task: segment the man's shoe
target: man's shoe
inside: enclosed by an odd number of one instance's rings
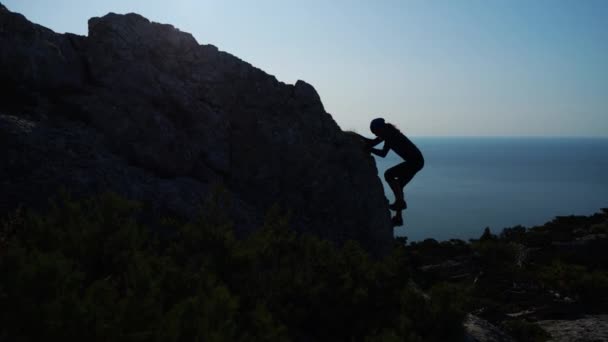
[[[407,207],[407,203],[404,201],[406,200],[396,200],[395,203],[389,205],[389,209],[394,210],[396,211],[406,209]]]
[[[401,226],[403,225],[403,221],[402,217],[394,216],[391,220],[393,227]]]

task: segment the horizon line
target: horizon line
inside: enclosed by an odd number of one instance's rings
[[[548,139],[608,139],[608,135],[604,136],[598,136],[576,135],[407,135],[414,138],[503,138],[507,139],[520,138]]]

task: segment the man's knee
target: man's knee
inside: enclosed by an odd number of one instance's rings
[[[424,159],[422,159],[416,163],[416,172],[417,172],[423,169],[423,168],[425,164]]]
[[[387,182],[389,182],[393,181],[396,177],[394,170],[391,168],[387,170],[386,170],[384,174],[384,177]]]

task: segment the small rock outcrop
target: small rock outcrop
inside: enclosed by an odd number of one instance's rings
[[[195,215],[201,202],[217,184],[221,184],[232,196],[232,214],[238,230],[246,232],[259,224],[268,208],[276,204],[292,212],[292,224],[300,231],[311,232],[338,242],[354,238],[373,251],[385,251],[392,242],[392,230],[386,201],[373,159],[364,152],[359,136],[343,132],[325,110],[315,88],[301,80],[291,86],[212,45],[199,45],[192,35],[182,32],[170,25],[154,23],[137,14],[110,14],[89,20],[89,36],[55,33],[0,5],[0,156],[0,212],[5,213],[20,205],[31,206],[43,205],[59,188],[83,195],[110,190],[148,203],[158,210],[188,218]]]

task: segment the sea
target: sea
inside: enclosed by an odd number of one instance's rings
[[[412,141],[419,147],[425,158],[425,166],[404,189],[409,209],[404,211],[404,226],[395,228],[394,236],[407,236],[409,241],[419,241],[429,238],[440,240],[478,238],[487,226],[494,233],[499,233],[504,228],[520,225],[530,227],[543,224],[558,216],[589,215],[608,207],[608,138],[482,137],[411,137]],[[391,151],[385,158],[375,157],[379,175],[382,179],[387,198],[393,203],[394,196],[383,178],[385,169],[404,161]]]

